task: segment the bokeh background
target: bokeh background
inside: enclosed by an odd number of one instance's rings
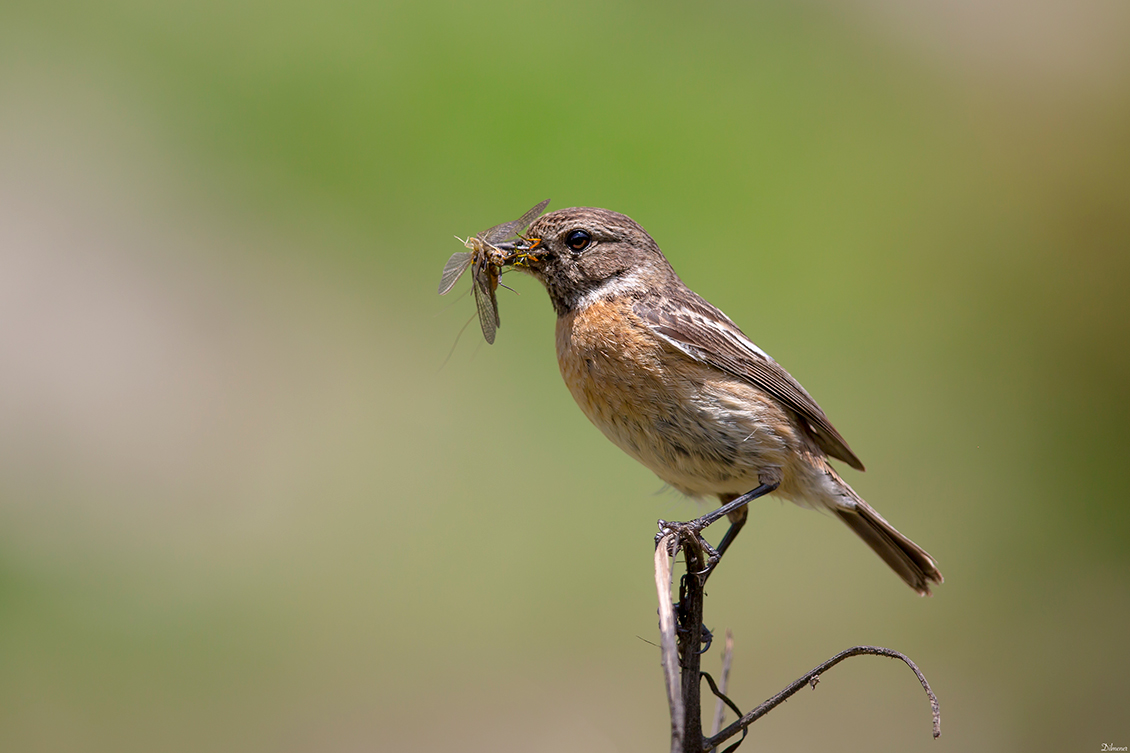
[[[764,500],[709,589],[707,625],[736,633],[732,697],[747,709],[836,651],[863,642],[907,651],[930,677],[943,703],[943,738],[931,741],[928,706],[910,672],[891,661],[855,658],[754,727],[751,750],[1099,751],[1103,742],[1130,746],[1130,518],[1126,486],[1130,408],[1130,6],[1120,2],[595,3],[7,2],[0,5],[0,749],[7,751],[663,751],[667,729],[650,570],[654,522],[699,512],[599,436],[573,404],[556,371],[549,301],[533,280],[508,275],[497,345],[482,344],[469,297],[435,296],[440,269],[461,236],[513,218],[538,201],[616,208],[644,224],[688,283],[726,311],[809,388],[870,468],[849,482],[938,559],[948,580],[931,599],[918,599],[836,520]]]

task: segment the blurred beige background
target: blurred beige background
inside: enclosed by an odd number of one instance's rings
[[[667,725],[649,568],[655,519],[691,517],[699,511],[605,441],[574,406],[555,369],[550,304],[533,280],[507,276],[497,345],[481,343],[468,298],[436,297],[439,270],[461,236],[514,217],[537,201],[607,207],[632,215],[654,235],[686,282],[723,309],[813,393],[870,469],[848,481],[938,559],[948,580],[931,599],[918,599],[836,520],[765,500],[711,585],[706,624],[737,636],[731,697],[748,709],[826,657],[859,642],[907,651],[930,677],[943,705],[943,738],[930,741],[928,707],[910,672],[892,662],[855,658],[753,727],[749,750],[1099,751],[1103,742],[1130,746],[1130,513],[1125,485],[1130,411],[1130,15],[1124,2],[760,4],[276,3],[12,3],[0,6],[0,749],[7,751],[627,751],[664,749]]]

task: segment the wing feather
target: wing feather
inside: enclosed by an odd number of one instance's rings
[[[658,336],[690,357],[731,374],[772,395],[797,414],[816,443],[827,455],[838,459],[859,470],[864,470],[864,466],[810,395],[785,369],[758,347],[722,312],[685,287],[677,300],[669,297],[649,296],[637,301],[633,309]]]

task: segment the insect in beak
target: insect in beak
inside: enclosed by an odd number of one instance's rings
[[[520,234],[543,211],[550,201],[545,200],[531,209],[518,220],[500,224],[467,239],[459,239],[469,251],[453,253],[444,267],[438,290],[439,295],[447,294],[457,281],[468,269],[472,269],[472,288],[484,337],[488,343],[493,343],[500,321],[495,293],[500,284],[499,277],[502,267],[514,265],[525,266],[530,257],[529,252],[540,245],[540,239],[527,239]],[[515,241],[504,241],[511,237],[516,237]]]
[[[526,267],[531,260],[536,260],[538,255],[533,252],[541,246],[542,238],[524,238],[520,236],[518,240],[498,244],[494,247],[504,255],[496,261],[503,266]]]

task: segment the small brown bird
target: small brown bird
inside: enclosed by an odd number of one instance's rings
[[[831,511],[866,542],[908,584],[923,596],[944,579],[929,554],[890,525],[839,476],[826,459],[830,457],[863,471],[863,465],[806,390],[720,311],[683,284],[651,236],[630,217],[600,208],[568,208],[546,214],[529,226],[528,239],[497,245],[512,254],[510,262],[543,282],[557,314],[556,347],[560,369],[568,388],[585,414],[610,440],[674,488],[690,496],[716,495],[724,504],[708,522],[727,514],[732,524],[717,549],[721,556],[746,521],[748,501],[772,492],[803,506]]]

